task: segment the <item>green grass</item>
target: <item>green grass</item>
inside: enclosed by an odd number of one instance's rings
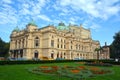
[[[44,64],[33,64],[19,65],[6,65],[0,66],[0,80],[71,80],[70,78],[57,76],[53,76],[47,75],[48,76],[44,75],[39,75],[28,72],[28,70],[26,69],[37,67],[43,65],[53,65],[62,66],[66,65],[73,66],[83,65],[81,64],[77,64],[73,62],[69,63],[58,63]],[[86,79],[88,80],[119,80],[120,76],[119,78],[120,68],[120,66],[114,66],[112,67],[108,67],[111,68],[114,72],[114,74],[108,75],[98,76],[91,78]]]

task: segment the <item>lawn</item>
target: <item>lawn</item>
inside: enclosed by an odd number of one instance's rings
[[[73,80],[73,79],[66,77],[54,76],[48,75],[44,75],[40,74],[40,75],[32,73],[27,70],[30,68],[32,68],[40,66],[47,66],[45,65],[49,66],[53,66],[51,65],[58,66],[66,66],[64,65],[73,66],[83,66],[83,64],[79,64],[74,62],[69,62],[71,63],[59,63],[43,64],[34,64],[18,65],[6,65],[0,66],[0,80]],[[120,76],[119,78],[120,68],[120,66],[114,66],[112,67],[108,67],[109,68],[113,70],[114,72],[114,74],[105,75],[93,77],[91,78],[87,78],[87,80],[114,80],[112,79],[117,80],[119,80]],[[102,67],[102,68],[106,68],[106,67]]]

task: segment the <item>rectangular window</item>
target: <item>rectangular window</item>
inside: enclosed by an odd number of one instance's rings
[[[37,39],[36,41],[36,47],[40,46],[39,45],[39,43]]]
[[[76,45],[76,51],[78,49],[78,45]]]
[[[35,48],[38,48],[39,46],[39,40],[35,40]]]
[[[22,48],[24,48],[24,40],[22,43]]]
[[[19,50],[21,47],[21,45],[19,41]]]
[[[71,48],[72,50],[72,45]]]
[[[61,43],[61,47],[62,49],[62,45]]]
[[[54,47],[54,40],[51,40],[51,47]]]
[[[17,40],[15,43],[15,48],[17,48]]]

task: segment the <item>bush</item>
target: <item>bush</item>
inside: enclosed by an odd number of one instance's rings
[[[0,65],[6,65],[19,64],[37,64],[50,63],[60,63],[73,62],[88,62],[89,63],[97,61],[95,60],[27,60],[21,59],[23,60],[19,60],[15,61],[16,60],[11,61],[7,60],[8,61],[0,61]],[[120,65],[120,62],[117,62],[109,60],[99,60],[100,62],[113,64],[116,65]]]
[[[87,63],[89,62],[85,63],[85,65],[92,66],[102,66],[111,67],[112,65],[113,64],[105,63]]]

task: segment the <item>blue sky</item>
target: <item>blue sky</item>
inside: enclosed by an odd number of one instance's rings
[[[57,25],[60,21],[64,22],[67,26],[70,22],[72,24],[76,24],[78,25],[83,24],[83,27],[88,28],[90,28],[92,37],[95,40],[99,40],[102,46],[103,44],[104,46],[104,42],[107,42],[108,44],[108,45],[112,43],[114,34],[119,31],[120,31],[120,0],[0,0],[0,36],[4,41],[8,42],[10,41],[10,37],[9,39],[12,30],[17,26],[21,29],[25,28],[26,24],[32,20],[33,19],[39,27],[39,28],[47,25],[52,24]]]

